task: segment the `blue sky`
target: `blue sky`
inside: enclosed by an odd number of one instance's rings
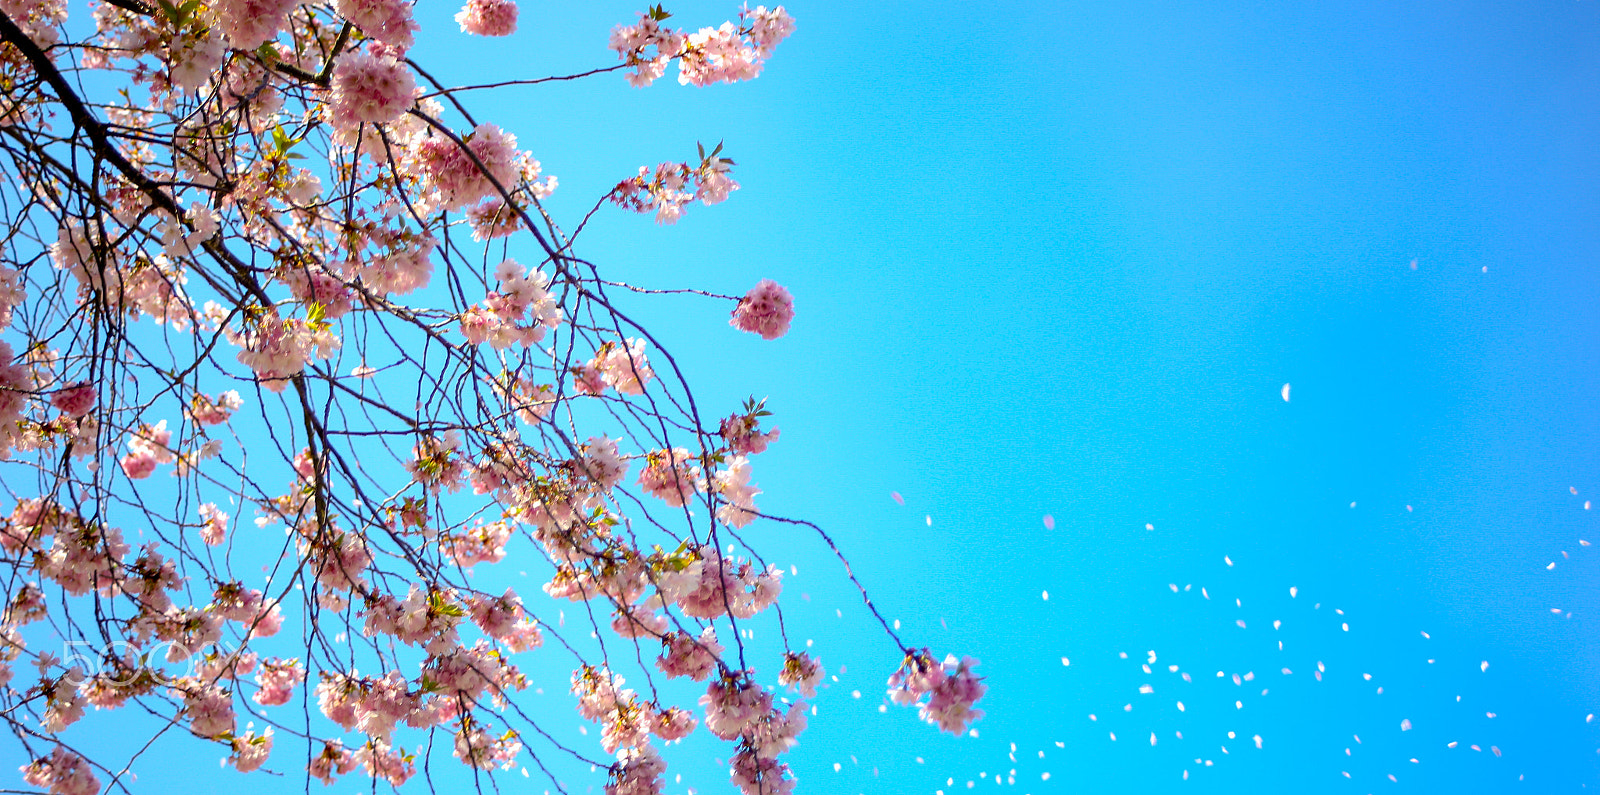
[[[1582,504],[1600,491],[1596,380],[1600,170],[1600,12],[1593,3],[1036,4],[892,3],[790,5],[799,27],[755,83],[696,91],[664,83],[639,92],[614,79],[530,91],[527,122],[504,119],[563,181],[555,204],[574,211],[636,165],[686,156],[696,140],[724,140],[744,187],[724,206],[694,209],[674,228],[612,213],[589,233],[588,253],[642,284],[740,291],[762,275],[790,286],[800,312],[790,336],[774,343],[728,336],[719,316],[690,303],[654,307],[712,402],[768,394],[785,436],[756,466],[766,510],[815,519],[835,534],[883,608],[918,645],[982,658],[991,688],[978,738],[941,737],[903,711],[876,712],[893,648],[874,637],[818,542],[774,526],[755,533],[799,566],[789,621],[814,633],[826,663],[849,665],[793,759],[806,792],[952,792],[1011,769],[1022,792],[1122,791],[1489,792],[1599,787],[1596,621],[1595,514]],[[500,45],[529,77],[596,60],[592,42],[565,32],[613,25],[629,7],[603,2],[564,10],[524,8],[526,35]],[[728,9],[698,2],[670,6],[683,27],[720,22]]]
[[[791,288],[799,312],[789,336],[771,343],[730,330],[722,304],[662,297],[631,308],[671,346],[702,400],[725,414],[747,395],[767,396],[783,438],[754,462],[764,511],[816,520],[837,539],[881,609],[914,645],[981,658],[990,689],[977,737],[944,737],[903,708],[877,709],[897,652],[873,627],[823,543],[784,525],[754,524],[749,535],[773,562],[798,569],[784,591],[790,638],[810,638],[830,673],[845,665],[791,759],[804,793],[955,793],[973,786],[1028,792],[1573,792],[1600,787],[1600,678],[1600,547],[1592,499],[1600,499],[1600,155],[1600,7],[1593,3],[1132,3],[885,3],[789,5],[799,27],[754,83],[691,90],[669,79],[638,91],[616,76],[472,95],[470,107],[514,133],[562,185],[547,207],[569,225],[638,165],[691,158],[696,141],[724,141],[743,188],[719,207],[693,207],[671,228],[616,210],[601,211],[578,251],[632,284],[741,293],[765,276]],[[611,64],[606,33],[641,9],[612,1],[522,5],[521,31],[507,41],[466,40],[443,3],[425,5],[416,57],[449,83],[538,77]],[[730,792],[703,735],[676,754],[685,780],[668,791]],[[554,661],[544,673],[555,733],[600,755],[562,695],[566,672]],[[725,2],[670,3],[678,26],[717,25],[737,10]],[[228,770],[199,782],[152,768],[143,780],[227,792],[245,783]],[[580,767],[563,773],[574,793],[604,780]]]

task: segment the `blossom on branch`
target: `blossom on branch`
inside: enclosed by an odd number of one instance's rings
[[[107,725],[94,711],[121,710],[115,728],[149,729],[153,749],[186,731],[239,773],[287,773],[327,783],[358,773],[395,787],[450,757],[474,773],[513,768],[546,745],[582,759],[589,751],[542,729],[525,696],[551,645],[579,656],[570,686],[578,714],[596,724],[609,795],[660,795],[667,765],[661,750],[705,726],[744,793],[789,793],[796,780],[781,760],[810,720],[806,704],[779,701],[778,685],[815,696],[823,666],[788,645],[772,667],[744,665],[757,624],[774,625],[785,572],[740,531],[760,516],[750,460],[779,437],[761,401],[729,413],[690,386],[669,337],[640,324],[655,293],[714,294],[625,284],[610,263],[591,261],[589,222],[608,203],[673,224],[694,204],[717,205],[743,189],[721,144],[647,167],[586,199],[580,218],[547,201],[558,184],[502,124],[470,99],[617,70],[645,86],[677,60],[680,83],[704,85],[753,79],[795,26],[783,8],[756,7],[719,26],[677,31],[659,5],[610,35],[622,67],[465,87],[445,84],[409,55],[420,31],[413,0],[103,2],[69,25],[63,0],[0,0],[0,65],[9,91],[0,102],[0,202],[9,231],[0,270],[0,474],[8,499],[0,516],[0,694],[19,706],[0,718],[31,745],[23,782],[53,795],[98,793],[97,765],[67,749]],[[953,732],[974,720],[983,686],[969,665],[913,654],[897,687],[928,719]],[[734,308],[730,325],[773,340],[792,324],[793,296],[764,280]],[[519,24],[515,0],[465,0],[455,22],[469,35],[510,36]],[[652,668],[703,685],[698,704],[651,685]],[[668,243],[638,241],[654,257],[688,261]],[[514,569],[540,588],[505,586]],[[117,788],[137,781],[119,767]]]
[[[455,16],[455,20],[460,26],[462,32],[482,36],[508,36],[516,31],[518,8],[514,0],[469,0]]]

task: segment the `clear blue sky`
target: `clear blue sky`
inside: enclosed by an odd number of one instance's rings
[[[800,570],[785,589],[790,638],[810,638],[830,672],[847,665],[791,759],[804,793],[928,793],[979,789],[1051,792],[1544,793],[1600,788],[1600,650],[1600,545],[1599,512],[1583,509],[1600,491],[1600,5],[1590,2],[1127,3],[793,3],[798,29],[755,83],[691,90],[669,80],[635,91],[618,76],[479,94],[472,109],[515,133],[562,185],[548,207],[570,226],[610,186],[643,164],[692,157],[695,142],[724,140],[743,188],[722,206],[691,208],[677,227],[603,210],[578,251],[633,284],[739,293],[766,276],[792,289],[799,313],[789,336],[772,343],[731,331],[721,304],[667,298],[638,304],[713,407],[768,394],[783,438],[754,463],[764,511],[813,519],[833,533],[884,611],[914,644],[981,658],[990,688],[977,738],[942,736],[904,709],[877,711],[896,650],[873,629],[821,542],[777,524],[751,527],[771,560]],[[523,5],[520,33],[499,43],[456,35],[447,4],[426,4],[416,56],[450,83],[543,76],[612,64],[606,33],[640,8],[611,1]],[[553,730],[599,756],[596,734],[579,737],[559,664],[544,673]],[[686,761],[672,793],[732,791],[716,765]],[[679,26],[716,25],[737,10],[729,2],[669,3]],[[201,783],[152,768],[145,779],[225,792],[248,783],[225,770]],[[598,791],[604,775],[572,770],[570,792]],[[345,795],[367,781],[358,775],[329,790]]]
[[[1600,709],[1600,550],[1577,542],[1600,533],[1583,500],[1600,497],[1600,212],[1600,7],[1592,3],[1136,3],[899,3],[790,5],[799,27],[757,82],[695,91],[667,83],[637,92],[616,79],[529,90],[527,120],[505,119],[563,183],[555,205],[572,213],[636,165],[687,156],[696,140],[725,140],[744,188],[723,206],[693,209],[676,228],[611,213],[591,233],[585,252],[641,284],[741,291],[761,275],[790,286],[800,311],[791,335],[774,343],[728,334],[719,315],[693,303],[657,305],[712,402],[770,394],[784,437],[755,467],[766,510],[815,519],[833,531],[886,611],[920,644],[982,658],[991,689],[978,739],[940,737],[905,711],[876,712],[893,651],[852,603],[819,544],[778,526],[757,531],[799,565],[789,620],[846,674],[793,758],[805,792],[929,793],[1014,769],[1020,792],[1497,792],[1600,788],[1600,726],[1583,720]],[[484,59],[517,53],[517,74],[531,77],[604,58],[581,34],[627,17],[628,5],[596,2],[568,9],[525,7],[526,32]],[[669,6],[684,27],[719,23],[729,9],[702,1]]]

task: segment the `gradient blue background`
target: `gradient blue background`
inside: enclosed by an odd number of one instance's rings
[[[532,90],[525,141],[563,181],[563,201],[596,194],[634,165],[685,156],[695,140],[725,139],[744,187],[724,206],[694,209],[673,229],[614,214],[590,233],[586,252],[644,284],[742,291],[757,273],[790,286],[800,309],[792,334],[775,344],[734,336],[694,304],[661,308],[711,400],[770,394],[785,437],[755,465],[766,510],[813,518],[833,531],[884,608],[918,643],[982,658],[991,689],[978,739],[939,737],[904,710],[876,713],[887,655],[815,541],[796,539],[802,589],[824,661],[851,665],[793,758],[806,792],[948,792],[1013,769],[1021,792],[1557,792],[1599,785],[1600,703],[1596,549],[1577,545],[1596,528],[1582,501],[1600,495],[1596,380],[1600,170],[1600,7],[1586,3],[902,3],[791,5],[800,27],[756,83],[698,91],[662,84],[640,92],[614,80]],[[584,61],[590,43],[565,32],[610,24],[626,6],[559,10],[501,51],[526,53],[528,77]],[[728,12],[713,2],[672,5],[680,25],[714,24]],[[1253,690],[1214,675],[1255,671]],[[795,534],[775,526],[756,535],[778,545]],[[1191,685],[1164,670],[1173,662],[1195,674]],[[1153,648],[1156,674],[1138,668]]]
[[[820,714],[790,757],[804,793],[950,793],[984,788],[1023,792],[1573,792],[1600,787],[1600,676],[1600,547],[1590,499],[1600,498],[1600,270],[1600,5],[1590,2],[1127,3],[794,3],[798,29],[755,83],[695,90],[667,81],[636,91],[617,76],[480,94],[467,100],[481,118],[503,124],[562,182],[549,208],[570,227],[606,189],[644,163],[691,158],[695,142],[724,140],[743,188],[718,207],[693,206],[675,228],[604,210],[580,240],[579,253],[633,284],[741,293],[762,276],[790,287],[800,312],[788,337],[769,343],[728,329],[723,305],[668,297],[637,304],[712,407],[767,394],[783,438],[754,464],[764,511],[812,519],[831,531],[886,614],[913,644],[980,658],[990,687],[977,737],[945,737],[904,709],[877,710],[895,658],[819,540],[771,522],[750,529],[771,560],[800,569],[786,589],[790,638],[810,638],[830,672],[849,667],[817,702]],[[450,83],[535,77],[612,64],[605,34],[640,9],[613,1],[523,4],[519,34],[488,43],[454,33],[454,5],[424,3],[417,58]],[[563,696],[565,671],[549,668],[551,730],[600,755]],[[141,782],[193,791],[275,786],[224,771],[202,781],[157,766]],[[718,766],[676,754],[684,780],[667,791],[729,792]],[[736,10],[726,2],[670,3],[679,26],[717,25]],[[603,776],[575,768],[562,774],[572,792],[598,791]],[[549,790],[512,777],[502,792]],[[1215,672],[1257,674],[1240,688]],[[365,789],[358,775],[328,791]]]
[[[755,533],[799,562],[797,617],[828,663],[850,665],[792,758],[805,792],[949,793],[1011,769],[1022,792],[1430,792],[1573,791],[1600,784],[1600,727],[1583,719],[1600,708],[1596,549],[1577,545],[1596,528],[1582,501],[1600,495],[1599,351],[1600,7],[1592,3],[899,3],[790,5],[799,29],[755,83],[696,91],[665,83],[637,92],[616,79],[528,90],[527,122],[504,118],[561,181],[573,211],[638,164],[687,157],[695,140],[725,140],[744,187],[724,206],[692,209],[676,228],[610,213],[588,235],[584,251],[639,284],[742,291],[759,274],[790,286],[800,311],[791,335],[775,343],[734,336],[700,304],[656,304],[710,402],[770,394],[784,438],[755,464],[765,510],[815,519],[834,533],[888,616],[904,621],[909,641],[982,658],[991,689],[978,739],[938,736],[906,710],[876,711],[893,648],[875,637],[819,543],[778,526]],[[524,6],[524,33],[459,64],[460,76],[508,62],[530,77],[593,61],[593,42],[569,32],[609,27],[630,7],[600,2],[576,10]],[[729,10],[711,2],[670,5],[683,27],[718,23]],[[1255,671],[1254,689],[1214,675]],[[1138,668],[1156,650],[1155,675]]]

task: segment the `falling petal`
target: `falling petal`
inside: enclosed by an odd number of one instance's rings
[[[897,504],[904,505],[905,503],[904,499],[900,493],[896,492],[891,492],[891,497]]]
[[[1281,395],[1284,402],[1290,402],[1291,385],[1289,383],[1285,383],[1281,390]]]
[[[1047,530],[1055,530],[1055,521],[1053,516],[1049,514],[1045,514],[1043,517],[1043,524]]]

